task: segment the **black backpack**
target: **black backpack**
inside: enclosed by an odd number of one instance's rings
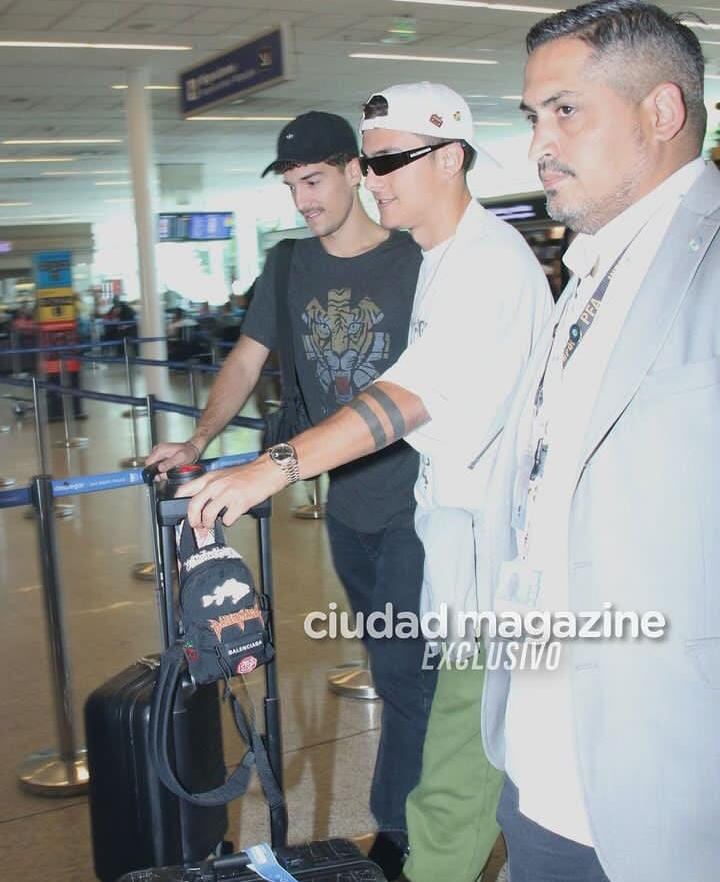
[[[238,674],[243,685],[242,675],[271,660],[274,654],[268,631],[269,605],[266,597],[256,591],[252,575],[239,553],[225,543],[221,523],[217,522],[207,541],[198,545],[194,532],[185,520],[176,529],[178,559],[180,636],[162,655],[150,711],[150,755],[158,775],[165,786],[178,796],[198,805],[220,805],[246,793],[253,765],[257,768],[261,784],[271,808],[283,804],[283,796],[271,768],[263,741],[232,688],[230,680]],[[237,728],[249,748],[240,764],[222,786],[203,793],[192,793],[183,786],[171,765],[168,748],[168,737],[178,689],[188,675],[195,687],[223,680],[225,686],[224,697],[230,700]]]

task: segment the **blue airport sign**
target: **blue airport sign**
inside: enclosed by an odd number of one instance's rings
[[[179,74],[181,113],[185,118],[292,78],[289,28],[284,23]]]
[[[47,289],[68,288],[72,287],[72,259],[70,251],[52,251],[48,252],[38,252],[33,255],[35,282],[37,289]]]

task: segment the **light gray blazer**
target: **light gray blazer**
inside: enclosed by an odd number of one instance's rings
[[[593,836],[602,865],[611,882],[714,882],[720,878],[720,236],[720,171],[709,165],[681,204],[625,322],[603,379],[577,475],[569,522],[569,580],[571,610],[601,609],[604,600],[623,610],[662,611],[670,623],[664,640],[632,642],[585,640],[563,650],[572,667],[572,693],[581,778]],[[512,407],[498,451],[482,535],[478,536],[479,584],[487,586],[486,608],[492,608],[499,563],[513,556],[510,514],[519,418],[540,362],[548,351],[551,326],[545,328]],[[492,763],[504,767],[504,715],[510,674],[488,671],[483,698],[483,739]]]

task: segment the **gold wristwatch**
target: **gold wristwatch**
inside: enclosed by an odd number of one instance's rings
[[[292,484],[298,481],[300,476],[299,471],[299,464],[296,452],[294,447],[287,443],[280,443],[268,448],[267,452],[271,460],[284,472],[288,485]]]

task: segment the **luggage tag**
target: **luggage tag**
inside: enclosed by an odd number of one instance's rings
[[[522,615],[530,610],[536,608],[541,589],[542,573],[530,567],[526,561],[517,558],[510,561],[503,562],[500,567],[498,585],[494,606],[496,612],[516,612]]]
[[[276,857],[268,843],[262,843],[245,849],[245,853],[250,858],[249,868],[262,878],[270,882],[298,882],[298,880],[280,865]]]
[[[193,531],[195,540],[198,550],[199,550],[206,546],[214,544],[215,540],[215,532],[214,528],[209,528],[204,532],[197,530]],[[184,521],[180,521],[181,522],[175,526],[176,543],[179,548],[181,534]]]

